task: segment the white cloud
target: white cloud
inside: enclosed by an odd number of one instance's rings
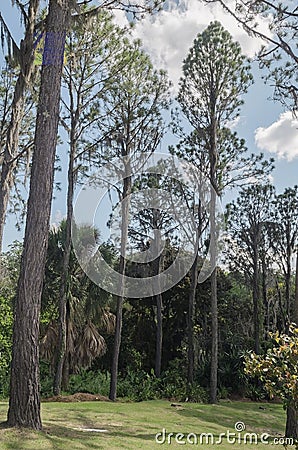
[[[257,146],[262,150],[266,150],[276,154],[280,158],[285,158],[289,161],[293,160],[296,157],[298,157],[298,120],[293,118],[292,113],[289,111],[281,114],[278,120],[266,128],[262,127],[258,128],[255,132],[255,141]]]
[[[55,211],[55,214],[53,218],[52,216],[51,224],[51,228],[55,230],[57,230],[58,229],[60,225],[62,220],[66,218],[66,216],[62,214],[61,209],[60,211],[59,209]]]
[[[225,126],[231,129],[235,129],[239,124],[241,121],[241,117],[239,116],[241,115],[237,116],[233,119],[224,123]]]
[[[201,32],[208,26],[211,21],[218,20],[231,34],[235,40],[238,40],[242,48],[243,53],[250,57],[254,56],[256,52],[260,49],[262,43],[259,39],[248,36],[238,24],[234,18],[227,13],[217,4],[207,4],[197,0],[169,0],[167,9],[162,11],[155,15],[148,15],[142,20],[138,22],[134,28],[133,33],[134,37],[141,39],[147,52],[148,52],[157,66],[167,69],[170,77],[176,88],[181,75],[182,63],[197,34]],[[268,32],[268,26],[267,22],[263,21],[259,23],[261,30]],[[123,16],[119,15],[118,19],[123,25]]]
[[[122,10],[114,10],[113,13],[114,19],[117,24],[118,25],[123,28],[128,25],[128,23],[125,12]]]

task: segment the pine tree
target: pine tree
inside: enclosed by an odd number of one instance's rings
[[[220,162],[220,150],[224,145],[228,131],[227,130],[228,123],[237,117],[242,103],[241,95],[245,93],[252,81],[252,77],[249,66],[242,55],[240,45],[232,40],[231,35],[223,28],[219,22],[212,22],[202,33],[198,35],[183,64],[183,75],[180,81],[178,100],[183,112],[193,129],[192,135],[189,139],[191,148],[191,160],[197,159],[199,168],[208,176],[211,185],[210,204],[210,234],[213,241],[211,248],[210,262],[214,269],[211,276],[211,307],[212,325],[210,392],[210,399],[213,404],[217,399],[218,342],[217,282],[216,261],[216,197],[221,195],[223,189],[221,178],[224,171],[221,165],[224,161],[223,157]],[[225,170],[229,171],[229,162],[225,161]],[[230,140],[230,144],[233,149],[235,145]],[[201,166],[202,157],[205,161]],[[233,166],[233,158],[230,166]]]

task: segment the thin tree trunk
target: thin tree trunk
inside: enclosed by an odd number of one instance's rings
[[[211,202],[210,223],[210,227],[211,237],[213,234],[214,241],[213,246],[211,243],[211,265],[214,269],[211,275],[211,357],[210,390],[210,403],[217,403],[217,394],[218,372],[218,316],[217,293],[217,280],[216,257],[216,219],[215,215],[216,199],[216,194],[213,188],[211,191]]]
[[[196,367],[195,354],[196,356],[195,345],[194,330],[196,307],[196,293],[198,281],[199,261],[199,257],[198,253],[199,249],[199,242],[201,237],[202,231],[203,222],[202,211],[202,207],[201,200],[199,200],[198,214],[198,218],[199,222],[198,227],[196,231],[196,247],[195,245],[196,256],[193,265],[191,269],[190,277],[190,289],[189,293],[188,316],[187,330],[188,336],[188,382],[191,386],[194,381],[194,376]],[[201,179],[200,184],[203,183]]]
[[[279,308],[282,318],[282,323],[280,328],[279,326],[279,331],[281,332],[285,332],[286,328],[286,318],[284,309],[284,305],[282,300],[282,296],[278,281],[276,278],[275,283],[275,285],[278,297],[278,304]]]
[[[286,433],[285,432],[286,437],[293,438],[297,440],[298,438],[298,417],[297,410],[296,410],[292,407],[288,407],[287,410]],[[296,259],[295,282],[295,301],[293,311],[293,320],[296,324],[297,326],[298,322],[298,250],[297,248],[296,255]]]
[[[112,362],[111,377],[109,397],[110,400],[115,401],[117,394],[118,369],[119,358],[121,342],[122,330],[122,324],[123,304],[124,298],[121,296],[117,296],[116,319],[114,345],[113,358]],[[123,273],[124,267],[125,267],[124,258],[120,255],[119,273]]]
[[[161,374],[162,354],[163,332],[163,311],[162,298],[162,294],[157,294],[156,297],[157,314],[156,335],[156,344],[155,365],[155,375],[158,379],[159,378]]]
[[[75,134],[76,128],[76,121],[74,117],[71,124],[70,141],[70,148],[68,172],[67,210],[64,251],[63,258],[62,278],[59,302],[58,334],[56,362],[53,390],[54,395],[60,395],[62,382],[63,379],[64,389],[67,382],[65,375],[63,378],[63,368],[66,362],[65,359],[67,347],[67,293],[68,289],[67,289],[69,270],[69,265],[71,249],[71,230],[73,214],[74,179],[74,161],[76,149],[76,138]]]
[[[70,314],[71,314],[69,301],[67,301],[66,304],[66,353],[63,366],[62,373],[61,390],[62,390],[66,391],[68,387],[70,374],[70,355],[68,351],[68,338],[69,334]]]
[[[270,325],[270,315],[269,302],[267,292],[267,271],[265,258],[263,256],[262,261],[262,285],[263,305],[265,313],[265,318],[264,322],[265,326],[265,331],[264,335],[266,339],[269,337]]]
[[[285,436],[288,438],[293,438],[298,441],[298,419],[297,410],[290,406],[287,408],[287,412],[286,429]]]
[[[259,298],[258,277],[258,269],[256,268],[254,269],[253,280],[253,311],[254,333],[254,349],[257,354],[261,353],[260,352],[260,325]]]
[[[191,269],[191,275],[189,296],[188,311],[188,322],[187,326],[188,332],[188,383],[192,385],[194,380],[195,364],[195,356],[194,333],[195,312],[196,308],[196,293],[198,278],[198,269],[199,259],[197,254],[194,261],[193,265]]]
[[[254,253],[253,258],[253,312],[254,334],[254,349],[257,354],[261,353],[260,352],[260,323],[261,319],[260,316],[259,293],[259,251],[258,247],[259,237],[258,234],[255,238],[253,253]]]
[[[117,393],[118,368],[122,331],[122,320],[124,296],[124,280],[122,277],[121,286],[119,286],[120,294],[117,298],[116,317],[116,321],[114,343],[114,348],[111,373],[110,391],[109,396],[110,400],[115,401]],[[129,195],[131,192],[131,176],[129,175],[123,180],[122,205],[121,242],[121,252],[119,266],[119,272],[124,278],[125,274],[126,262],[125,256],[128,236],[129,201]],[[126,173],[130,174],[130,167],[126,167]]]
[[[8,426],[20,426],[40,430],[42,426],[40,414],[39,353],[39,333],[40,307],[48,238],[53,182],[55,155],[57,140],[61,80],[66,30],[68,25],[69,4],[68,0],[50,0],[49,11],[47,18],[47,30],[41,78],[41,84],[36,123],[35,138],[35,146],[32,165],[29,199],[23,251],[14,313],[13,346],[12,355],[9,408],[8,413]]]
[[[210,147],[209,154],[211,191],[210,204],[210,237],[211,241],[210,250],[210,260],[213,271],[211,275],[211,359],[210,382],[210,399],[211,403],[216,403],[217,401],[218,366],[218,317],[217,294],[217,275],[216,264],[217,240],[216,217],[216,202],[217,182],[216,178],[217,168],[217,161],[218,157],[217,152],[217,123],[215,111],[216,111],[215,94],[211,91],[211,106],[212,108],[210,134]]]
[[[293,311],[293,320],[297,326],[298,324],[298,248],[297,246],[296,255],[296,261],[295,280],[295,297]]]
[[[215,266],[213,273],[211,275],[211,338],[211,362],[210,385],[210,403],[217,403],[217,394],[218,372],[218,318],[217,295],[217,270]]]
[[[65,391],[67,391],[67,390],[69,386],[70,368],[69,354],[66,354],[64,361],[62,373],[61,389]],[[67,324],[67,320],[66,318],[66,322]]]
[[[25,35],[20,45],[21,63],[21,69],[16,82],[11,108],[11,116],[6,135],[6,142],[4,150],[0,183],[0,252],[2,251],[3,241],[3,235],[6,215],[9,198],[12,185],[12,179],[14,170],[17,164],[17,157],[20,128],[24,113],[24,107],[26,91],[30,82],[34,66],[34,56],[33,52],[34,34],[34,28],[39,6],[39,0],[31,0],[29,5],[28,14],[28,22],[26,28]]]
[[[292,273],[291,266],[291,256],[290,252],[288,252],[286,266],[287,264],[287,271],[285,275],[285,290],[286,310],[286,314],[287,320],[288,326],[292,320],[291,316],[290,305],[290,296],[291,274]]]
[[[155,363],[155,375],[158,379],[161,375],[162,359],[163,335],[163,304],[162,293],[155,295],[156,305],[156,340]],[[157,255],[153,263],[153,276],[159,275],[161,270],[162,258],[160,254],[160,245],[161,243],[160,238],[161,216],[160,210],[154,208],[153,213],[153,223],[152,221],[153,228],[156,233],[153,241],[151,245],[155,248],[152,249],[154,255]],[[158,278],[157,282],[159,287],[160,286]]]

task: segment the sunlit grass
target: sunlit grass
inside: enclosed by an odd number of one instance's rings
[[[0,428],[0,449],[31,450],[54,449],[68,450],[77,449],[148,449],[164,447],[175,448],[181,448],[181,443],[176,443],[175,439],[178,433],[183,433],[184,438],[179,437],[186,442],[186,438],[189,433],[195,433],[198,437],[198,445],[182,444],[183,449],[197,447],[204,450],[216,448],[227,450],[242,450],[246,448],[266,450],[270,447],[258,441],[258,445],[238,442],[239,434],[236,443],[228,443],[225,436],[221,445],[199,443],[199,437],[201,433],[213,433],[215,441],[219,439],[220,433],[235,432],[234,423],[241,421],[246,425],[246,430],[239,436],[243,438],[245,432],[258,434],[267,433],[273,438],[282,436],[284,432],[285,414],[281,405],[244,402],[232,402],[224,401],[217,405],[178,403],[182,406],[171,406],[171,402],[163,401],[149,401],[136,403],[114,402],[54,403],[42,403],[43,432]],[[163,445],[155,442],[156,433],[160,433],[166,428],[166,441]],[[0,421],[6,421],[7,403],[3,402],[0,406]],[[283,445],[274,445],[274,449],[283,449]],[[93,429],[98,431],[83,431],[87,429]],[[159,435],[160,442],[163,437]],[[169,432],[174,434],[169,437]]]

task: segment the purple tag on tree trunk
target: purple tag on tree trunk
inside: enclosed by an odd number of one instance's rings
[[[45,38],[45,42],[43,56],[43,60],[42,64],[46,66],[51,65],[59,66],[63,64],[64,58],[64,48],[65,38],[66,32],[47,32]]]

